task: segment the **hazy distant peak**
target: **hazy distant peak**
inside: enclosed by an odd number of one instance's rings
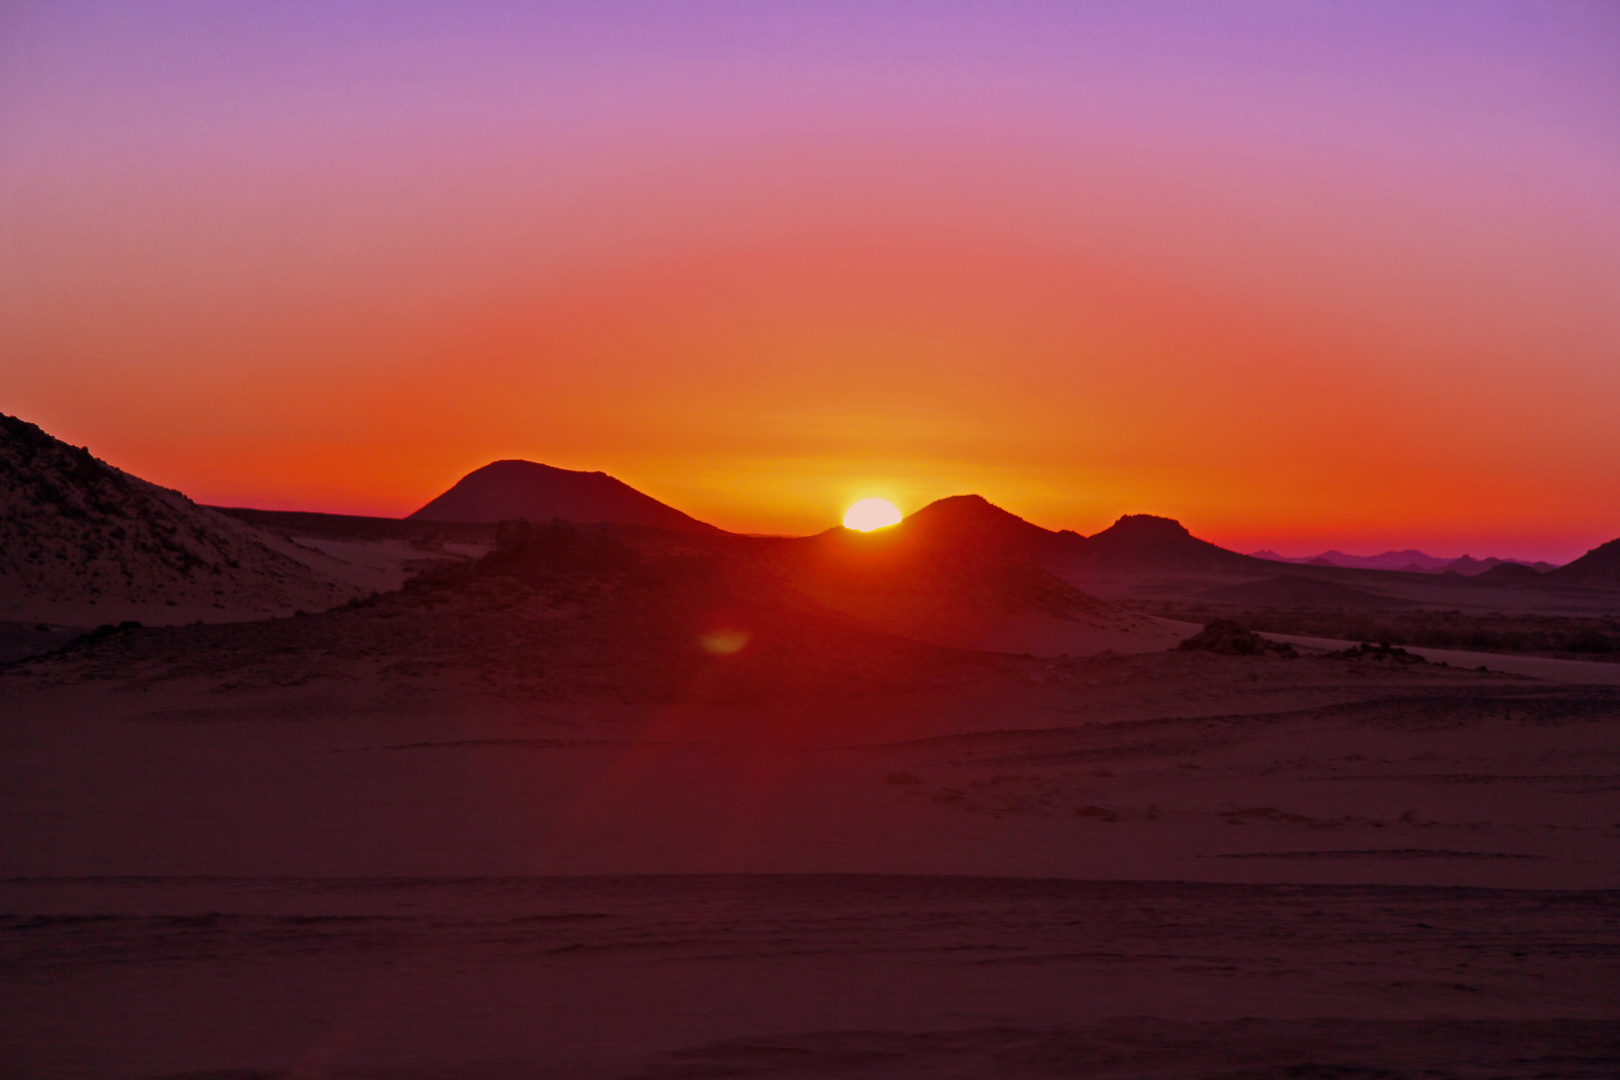
[[[1449,570],[1461,576],[1472,576],[1504,563],[1532,566],[1539,571],[1551,570],[1551,564],[1541,563],[1532,564],[1524,560],[1492,557],[1477,560],[1466,554],[1459,557],[1435,556],[1416,549],[1390,550],[1378,555],[1351,555],[1334,548],[1313,556],[1287,557],[1269,549],[1253,553],[1256,558],[1302,565],[1333,566],[1344,568],[1375,569],[1436,574]]]

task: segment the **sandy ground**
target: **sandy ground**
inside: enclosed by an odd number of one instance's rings
[[[634,703],[597,695],[472,692],[453,672],[389,673],[355,660],[267,680],[187,669],[121,678],[2,677],[0,1063],[7,1076],[942,1076],[1602,1076],[1619,1069],[1620,695],[1615,690],[1389,661],[1228,657],[1173,652],[1067,661],[1006,659],[945,689],[755,701]]]
[[[332,578],[368,592],[397,590],[411,574],[432,562],[445,561],[446,553],[455,558],[476,558],[489,551],[489,545],[465,544],[440,544],[431,549],[400,539],[368,540],[352,540],[295,535],[283,541],[285,553]]]
[[[1090,621],[1083,619],[1058,619],[1036,613],[1006,614],[989,620],[965,632],[937,636],[936,641],[956,647],[1044,657],[1083,656],[1109,651],[1124,654],[1158,652],[1171,648],[1201,629],[1199,625],[1153,617],[1133,616]]]
[[[1453,667],[1478,668],[1567,684],[1620,685],[1620,664],[1602,662],[1413,646],[1406,646],[1406,650],[1437,664],[1443,663]],[[1337,650],[1357,646],[1358,642],[1293,635],[1263,634],[1269,639],[1314,649]]]
[[[12,1030],[7,1050],[12,1075],[491,1077],[989,1077],[1610,1076],[1620,1064],[1620,1027],[1614,1020],[1615,896],[1551,891],[1216,885],[938,877],[784,875],[776,877],[99,880],[0,885],[6,908],[30,912],[4,922],[0,1002]]]
[[[9,694],[1,808],[10,823],[0,851],[12,875],[431,875],[657,873],[929,873],[1134,879],[1620,888],[1620,694],[1603,687],[1564,687],[1504,676],[1353,661],[1257,659],[1168,653],[1061,664],[1041,661],[962,689],[749,705],[474,699],[426,680],[225,690],[193,678],[130,687],[67,685]]]

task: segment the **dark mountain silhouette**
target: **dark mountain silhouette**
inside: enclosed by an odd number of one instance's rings
[[[1096,616],[1112,619],[1123,613],[1067,584],[1037,563],[1067,536],[1038,527],[972,494],[937,500],[890,528],[865,533],[838,527],[805,539],[765,543],[769,560],[785,582],[823,606],[850,614],[892,632],[915,635],[933,626],[963,625],[999,615],[1036,612],[1061,619]]]
[[[149,623],[288,613],[295,609],[318,610],[349,599],[355,591],[325,577],[279,548],[282,543],[264,532],[193,503],[183,495],[132,476],[16,417],[0,417],[0,618],[32,618],[84,625],[134,618]]]
[[[1543,575],[1543,580],[1560,584],[1620,588],[1620,537],[1589,551],[1583,556],[1564,566],[1549,571]]]
[[[1542,572],[1529,565],[1503,561],[1473,576],[1473,580],[1481,584],[1510,585],[1533,583],[1541,580]]]
[[[915,513],[897,526],[871,534],[877,544],[912,545],[948,552],[955,560],[1018,559],[1053,567],[1060,566],[1126,570],[1265,571],[1269,564],[1193,537],[1178,521],[1150,515],[1125,515],[1109,528],[1089,538],[1068,530],[1054,531],[1041,528],[973,494],[937,500]],[[835,536],[848,530],[836,529],[822,536]]]
[[[1210,589],[1198,595],[1200,600],[1249,608],[1271,607],[1304,609],[1377,610],[1417,606],[1413,601],[1378,595],[1337,583],[1300,575],[1283,575],[1272,579]]]
[[[906,537],[921,545],[953,551],[965,557],[995,555],[1037,560],[1059,549],[1065,540],[1080,540],[1078,534],[1047,530],[992,504],[981,496],[970,494],[939,499],[912,514],[900,524],[885,531],[897,537]]]
[[[406,520],[444,522],[493,522],[522,519],[540,523],[558,519],[576,523],[605,523],[639,525],[690,533],[715,535],[723,532],[655,499],[604,473],[566,470],[523,460],[501,460],[471,472],[443,494],[409,516]]]
[[[1477,560],[1465,554],[1451,563],[1445,568],[1466,576],[1478,576],[1502,566],[1508,565],[1525,567],[1539,573],[1543,573],[1554,568],[1552,564],[1537,561],[1533,563],[1522,560],[1491,557]]]
[[[735,559],[740,592],[785,605],[841,614],[887,632],[938,644],[1045,655],[1093,653],[1106,648],[1133,651],[1163,648],[1176,641],[1174,630],[1082,592],[1042,565],[1057,550],[1082,541],[1078,535],[1042,529],[973,494],[938,500],[889,528],[865,532],[836,527],[811,537],[788,539],[729,537],[710,546]]]
[[[1104,531],[1070,545],[1064,557],[1073,565],[1099,569],[1209,571],[1263,571],[1269,568],[1265,561],[1231,551],[1194,537],[1176,520],[1150,515],[1126,515]]]

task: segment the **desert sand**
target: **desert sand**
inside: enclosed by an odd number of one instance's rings
[[[701,657],[678,649],[684,626],[633,608],[592,616],[575,600],[553,611],[568,635],[458,594],[436,594],[269,622],[132,631],[5,673],[3,1001],[6,1066],[24,1076],[807,1076],[1610,1075],[1620,1063],[1615,926],[1620,904],[1620,691],[1387,659],[1161,652],[1066,659],[950,650],[782,614],[736,655]]]

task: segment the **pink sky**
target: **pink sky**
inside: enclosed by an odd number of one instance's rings
[[[1368,551],[1397,547],[1568,560],[1620,530],[1620,9],[1604,4],[1249,4],[867,5],[71,4],[12,4],[0,13],[0,407],[199,501],[393,515],[413,510],[470,469],[501,456],[607,471],[701,518],[742,531],[806,532],[832,524],[855,497],[882,494],[909,511],[936,497],[973,490],[1044,525],[1094,532],[1124,512],[1164,513],[1228,547]]]

